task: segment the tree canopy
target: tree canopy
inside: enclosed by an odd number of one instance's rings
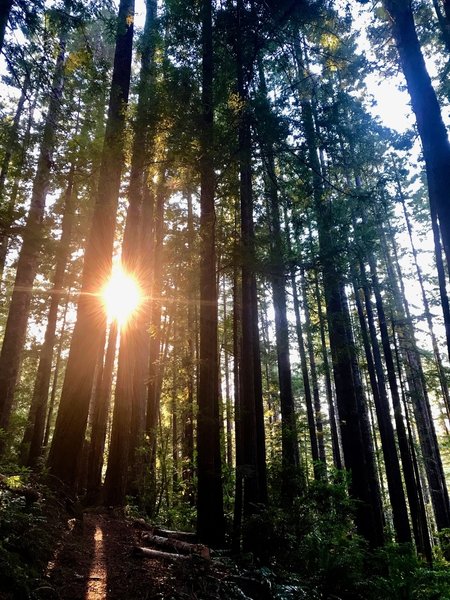
[[[448,129],[450,18],[448,2],[385,0],[373,6],[318,0],[249,1],[49,0],[33,3],[11,0],[0,6],[0,323],[2,339],[0,363],[0,503],[10,510],[10,476],[34,481],[82,507],[105,506],[136,511],[154,524],[197,532],[199,542],[300,573],[318,598],[376,598],[382,577],[362,556],[408,557],[408,568],[435,573],[450,560],[447,535],[450,529],[449,470],[450,397],[449,392],[450,313],[447,291],[450,259],[450,147]],[[410,106],[396,107],[414,118],[390,129],[377,114],[375,83],[389,79],[408,96]],[[338,576],[333,589],[331,556],[340,553],[356,581]],[[447,598],[450,582],[442,576],[442,594],[426,597]],[[357,589],[369,572],[373,586]],[[0,516],[0,532],[9,532]]]

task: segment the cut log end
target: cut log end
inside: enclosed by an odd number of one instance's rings
[[[151,534],[144,534],[142,537],[142,542],[147,546],[154,546],[158,548],[170,551],[175,551],[178,553],[187,555],[192,554],[198,555],[207,560],[210,560],[210,552],[209,548],[201,544],[193,544],[173,538],[168,538]]]

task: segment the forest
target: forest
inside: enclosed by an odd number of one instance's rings
[[[0,595],[1,599],[346,600],[450,600],[450,307],[448,293],[450,270],[450,4],[448,0],[191,0],[0,0]],[[388,127],[377,113],[376,86],[389,83],[408,100],[396,109],[396,93],[387,101],[399,115],[398,126]]]

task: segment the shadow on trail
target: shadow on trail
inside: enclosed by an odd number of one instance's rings
[[[61,540],[54,557],[48,566],[49,581],[56,594],[48,597],[70,600],[83,600],[88,598],[89,578],[95,554],[95,544],[94,540],[95,528],[91,522],[84,523],[72,518],[68,523],[68,530]]]
[[[119,600],[123,599],[148,600],[167,597],[163,593],[164,582],[168,574],[168,569],[157,561],[144,561],[133,556],[132,548],[138,541],[138,532],[127,523],[120,519],[108,518],[100,521],[100,528],[102,536],[103,554],[106,576],[106,600]]]
[[[140,543],[140,533],[126,520],[107,514],[85,514],[82,523],[77,521],[77,525],[65,534],[48,569],[48,581],[51,587],[51,594],[39,596],[46,599],[75,600],[161,600],[171,597],[177,599],[177,572],[175,566],[155,560],[138,558],[132,552],[133,546]]]

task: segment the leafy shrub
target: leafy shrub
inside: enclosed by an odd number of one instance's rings
[[[366,583],[368,597],[376,599],[383,598],[383,600],[450,600],[450,572],[445,562],[437,560],[431,568],[406,547],[390,544],[380,549],[371,554],[371,560],[370,569],[372,576]]]
[[[356,533],[353,520],[355,504],[348,497],[346,480],[340,473],[331,473],[331,481],[314,481],[294,502],[288,510],[273,506],[261,507],[248,522],[246,534],[251,541],[255,558],[263,564],[269,565],[278,577],[279,597],[295,598],[295,590],[303,590],[308,598],[331,600],[450,600],[450,572],[446,561],[438,557],[433,567],[428,566],[408,545],[390,544],[375,551],[369,549],[365,541]]]
[[[0,575],[1,589],[4,593],[11,594],[11,598],[18,599],[32,597],[32,590],[35,584],[39,579],[49,558],[49,554],[53,545],[52,535],[44,510],[43,500],[34,501],[14,491],[15,485],[20,486],[27,484],[28,480],[28,473],[24,470],[17,470],[15,474],[6,478],[6,485],[0,488]],[[40,486],[40,498],[44,489]],[[45,494],[49,496],[49,491],[45,489]],[[37,489],[36,483],[32,486]]]

